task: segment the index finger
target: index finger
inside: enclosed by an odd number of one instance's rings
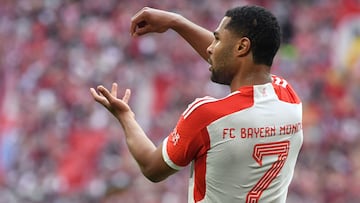
[[[131,18],[130,32],[131,36],[132,34],[133,36],[136,31],[137,26],[141,25],[140,24],[140,23],[145,22],[145,18],[143,12],[144,14],[144,8],[142,9],[138,12]]]
[[[108,102],[109,100],[110,104],[113,99],[113,95],[103,86],[101,85],[97,87],[97,89],[106,99]]]
[[[90,88],[91,95],[93,96],[94,100],[101,104],[105,106],[107,106],[107,99],[104,97],[98,94],[94,88]]]

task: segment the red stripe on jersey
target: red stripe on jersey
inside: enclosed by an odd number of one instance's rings
[[[290,103],[297,104],[301,103],[301,101],[299,97],[298,96],[290,85],[288,85],[284,88],[281,86],[280,86],[273,84],[274,89],[279,99],[279,100]]]
[[[173,163],[179,166],[186,166],[193,160],[195,160],[194,165],[194,197],[197,202],[204,198],[206,189],[205,179],[206,173],[206,168],[207,152],[210,146],[210,138],[207,130],[207,126],[214,121],[229,114],[251,107],[254,101],[253,90],[253,86],[240,88],[240,91],[235,92],[224,98],[215,100],[206,98],[193,102],[181,117],[175,129],[169,136],[170,137],[174,134],[178,134],[179,138],[176,143],[172,142],[170,138],[167,144],[167,150],[169,158],[171,159]],[[185,120],[184,116],[188,116]]]
[[[206,103],[214,101],[218,100],[217,99],[210,97],[202,97],[204,98],[199,98],[197,99],[189,105],[187,109],[184,111],[182,115],[183,115],[185,119],[191,112],[199,106]]]
[[[272,75],[272,84],[277,95],[279,99],[279,100],[290,103],[294,103],[298,104],[302,102],[294,90],[288,82],[284,79],[274,75]]]
[[[194,166],[195,170],[194,171],[194,198],[195,202],[197,202],[201,200],[205,197],[206,187],[205,176],[206,178],[206,167],[207,153],[204,153],[204,155],[198,158],[195,163]],[[210,147],[210,142],[209,135],[206,129],[202,130],[204,137],[203,135],[204,149],[207,151]]]

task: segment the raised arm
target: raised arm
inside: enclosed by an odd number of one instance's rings
[[[110,93],[104,86],[98,86],[96,90],[92,87],[90,90],[93,97],[96,101],[104,106],[120,123],[125,133],[126,143],[130,152],[138,164],[144,176],[153,182],[157,182],[165,179],[176,171],[167,165],[162,157],[162,143],[157,148],[147,136],[135,119],[135,116],[128,104],[130,97],[130,90],[127,89],[122,99],[117,97],[117,84],[113,83]]]
[[[140,36],[152,32],[162,33],[168,30],[168,29],[172,29],[185,39],[195,50],[203,59],[207,61],[208,59],[207,47],[210,45],[214,38],[213,33],[206,29],[194,23],[182,16],[178,14],[153,8],[145,7],[134,15],[131,20],[131,29],[130,31],[132,36]]]

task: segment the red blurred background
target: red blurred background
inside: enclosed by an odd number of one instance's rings
[[[209,81],[208,65],[173,30],[163,34],[151,34],[138,38],[132,38],[129,33],[130,19],[141,7],[148,6],[177,12],[210,30],[214,30],[228,8],[248,4],[257,4],[266,7],[277,16],[283,31],[283,42],[272,69],[274,73],[287,79],[302,98],[304,110],[304,143],[288,195],[288,202],[293,203],[331,202],[338,203],[358,202],[360,198],[360,32],[360,0],[268,0],[246,1],[224,0],[220,1],[190,0],[181,1],[165,0],[150,2],[143,0],[88,0],[84,1],[38,0],[0,0],[0,203],[36,203],[147,202],[181,203],[187,201],[187,190],[188,168],[161,183],[153,184],[146,180],[141,174],[124,143],[122,130],[115,120],[98,104],[94,102],[88,88],[101,84],[109,87],[114,80],[119,83],[120,89],[131,88],[133,92],[131,103],[139,121],[153,141],[158,144],[171,131],[181,113],[195,98],[207,95],[221,97],[229,93],[226,87],[213,84]]]

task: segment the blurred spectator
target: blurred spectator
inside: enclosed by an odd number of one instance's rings
[[[143,0],[98,0],[76,1],[44,0],[0,0],[0,144],[0,203],[14,203],[31,202],[35,203],[148,202],[166,202],[177,203],[186,202],[188,172],[185,170],[163,182],[153,185],[142,176],[124,145],[122,133],[117,123],[91,99],[89,88],[108,81],[117,81],[122,89],[131,88],[135,98],[131,102],[141,123],[157,143],[171,131],[179,115],[196,96],[205,95],[220,97],[227,94],[228,90],[209,82],[207,64],[181,39],[171,31],[160,36],[155,34],[139,38],[130,38],[129,33],[130,17],[145,5],[178,12],[210,29],[215,29],[216,23],[229,7],[251,3],[265,6],[276,14],[282,26],[283,34],[283,44],[276,58],[273,69],[276,74],[286,77],[303,99],[304,113],[304,144],[289,193],[289,202],[357,202],[360,198],[360,124],[360,110],[357,106],[360,102],[360,0],[316,0],[310,1],[264,0],[182,1],[162,0],[150,3]]]

